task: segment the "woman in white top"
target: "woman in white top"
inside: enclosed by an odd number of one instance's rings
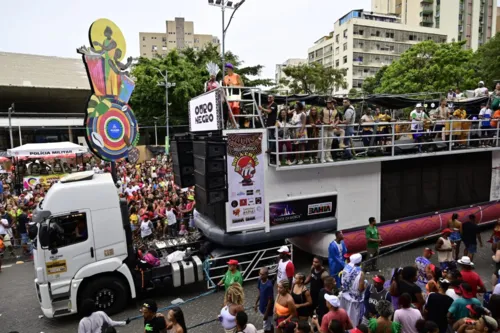
[[[237,313],[244,311],[244,293],[243,289],[239,283],[232,283],[226,291],[225,300],[225,305],[220,312],[219,319],[223,328],[226,333],[235,333],[237,328],[236,321],[236,317]]]
[[[407,293],[405,293],[400,296],[399,301],[400,309],[395,311],[394,316],[394,322],[399,322],[402,327],[401,333],[418,333],[416,326],[418,320],[422,319],[421,312],[417,309],[411,307],[412,300],[410,295]]]
[[[102,311],[95,311],[95,302],[91,299],[87,299],[82,302],[81,309],[78,310],[85,316],[81,320],[78,327],[78,333],[105,333],[108,327],[124,326],[130,323],[130,318],[125,321],[114,321],[106,315],[106,313]]]
[[[152,223],[149,219],[149,216],[145,214],[145,215],[142,216],[142,221],[140,226],[141,234],[141,238],[144,240],[148,240],[152,238],[153,230],[154,227]]]
[[[276,126],[278,129],[278,140],[288,140],[291,138],[290,131],[287,127],[289,126],[287,119],[288,117],[287,111],[283,109],[280,111],[279,116],[276,122]],[[278,141],[278,149],[280,153],[283,152],[283,145],[286,150],[286,154],[280,154],[280,161],[286,160],[284,164],[293,165],[289,156],[293,156],[292,151],[292,146],[291,141]]]

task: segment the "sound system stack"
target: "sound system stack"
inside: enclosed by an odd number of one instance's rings
[[[193,145],[193,139],[187,134],[180,134],[176,135],[171,143],[170,149],[172,154],[174,183],[182,188],[190,187],[195,185],[194,168]]]
[[[224,137],[197,137],[193,142],[194,173],[196,206],[197,211],[203,215],[213,220],[213,222],[225,230],[226,226],[225,211],[225,205],[228,196],[227,189],[227,171],[226,166],[227,142]]]

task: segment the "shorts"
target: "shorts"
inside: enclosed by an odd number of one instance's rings
[[[29,241],[28,234],[26,233],[22,233],[20,234],[21,236],[21,245],[27,245]]]
[[[467,250],[470,254],[474,254],[477,253],[477,244],[468,244],[464,243]]]
[[[130,224],[131,230],[132,232],[137,230],[137,225],[133,224]]]
[[[456,242],[461,241],[461,237],[460,232],[456,231],[455,231],[451,233],[449,239],[451,240],[449,241]]]
[[[263,320],[263,330],[266,331],[271,331],[273,327],[273,318],[272,316],[268,316],[267,320]]]

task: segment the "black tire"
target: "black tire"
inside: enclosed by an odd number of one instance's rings
[[[90,282],[84,289],[81,294],[80,305],[82,304],[83,300],[90,299],[96,303],[96,311],[103,311],[110,315],[118,313],[124,310],[127,304],[128,298],[128,293],[126,288],[122,281],[118,278],[108,277],[100,277]]]

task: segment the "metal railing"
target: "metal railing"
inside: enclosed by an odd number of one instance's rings
[[[439,154],[450,154],[450,152],[465,151],[494,150],[500,148],[500,121],[492,120],[492,124],[496,123],[495,127],[485,125],[490,122],[486,120],[451,119],[452,120],[418,121],[374,122],[355,123],[351,125],[341,124],[336,126],[330,125],[287,125],[283,127],[268,127],[268,152],[270,156],[269,164],[278,168],[289,168],[294,165],[321,165],[325,163],[342,164],[361,157],[364,160],[372,158],[386,159],[402,158],[409,157],[409,155],[426,156],[430,153]],[[306,137],[301,137],[304,133],[308,133]]]
[[[246,128],[245,123],[240,121],[241,118],[250,118],[252,122],[248,124],[248,128],[256,128],[264,124],[263,116],[259,109],[262,101],[261,97],[262,93],[261,89],[256,87],[248,87],[225,86],[221,87],[224,97],[222,103],[227,103],[228,110],[228,119],[223,119],[225,125],[224,127],[228,129]],[[234,114],[233,110],[237,107],[240,113],[238,114]],[[260,124],[256,124],[255,119],[257,118]],[[248,109],[250,109],[251,113],[247,113]],[[234,104],[240,104],[237,106]]]

